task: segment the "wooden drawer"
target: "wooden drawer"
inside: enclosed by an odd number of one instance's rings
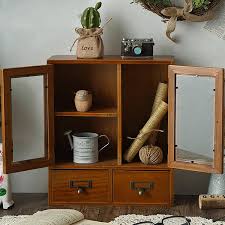
[[[115,203],[134,204],[156,204],[169,205],[171,196],[170,177],[170,171],[129,171],[115,170],[113,174],[113,185],[114,195],[113,200]]]
[[[88,203],[105,203],[111,201],[111,177],[108,170],[50,170],[50,193],[49,204],[59,204]]]

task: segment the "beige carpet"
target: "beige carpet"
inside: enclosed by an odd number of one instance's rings
[[[148,216],[139,215],[132,214],[128,215],[122,215],[116,218],[108,224],[111,225],[131,225],[138,222],[145,221],[151,221],[155,223],[161,222],[163,218],[167,217],[169,215],[162,215],[160,214]],[[16,225],[16,224],[21,222],[25,219],[32,216],[23,215],[19,215],[21,216],[5,216],[1,218],[0,219],[0,225]],[[211,220],[199,217],[188,217],[191,221],[190,225],[225,225],[225,222],[214,222]],[[75,224],[77,225],[92,225],[91,221],[89,220],[84,220],[82,221]],[[171,221],[171,225],[175,225],[176,223],[175,221]],[[106,223],[97,223],[103,225]],[[96,224],[95,222],[92,224]],[[61,223],[58,224],[61,225]],[[25,224],[28,225],[30,224]]]
[[[162,215],[160,214],[147,216],[131,214],[129,215],[122,215],[114,219],[114,221],[110,222],[110,225],[130,225],[134,224],[138,222],[146,221],[150,221],[154,223],[157,223],[162,222],[162,219],[169,216],[170,215]],[[199,217],[187,217],[191,220],[190,225],[225,225],[225,222],[214,222],[211,220]],[[176,219],[172,219],[170,223],[166,223],[166,225],[178,225],[178,224]],[[150,225],[150,223],[149,223],[145,225]]]

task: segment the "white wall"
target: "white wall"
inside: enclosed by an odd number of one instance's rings
[[[45,64],[48,57],[55,54],[69,54],[69,49],[75,37],[74,28],[80,25],[78,16],[84,8],[90,5],[94,5],[97,2],[93,0],[20,0],[0,0],[0,65],[3,67],[9,67],[33,65]],[[174,55],[178,64],[205,66],[225,67],[225,42],[218,39],[212,34],[202,30],[202,24],[179,22],[175,33],[180,37],[180,44],[171,43],[164,35],[165,30],[165,26],[159,17],[142,9],[141,7],[130,3],[131,0],[102,0],[103,4],[101,11],[103,22],[112,16],[113,20],[106,28],[104,32],[105,54],[120,54],[120,42],[122,37],[153,37],[155,41],[155,54],[163,54]],[[12,175],[13,192],[47,192],[47,169],[34,170],[36,171],[20,173]],[[175,178],[176,193],[190,194],[206,192],[208,183],[208,175],[195,173],[187,173],[177,171]]]

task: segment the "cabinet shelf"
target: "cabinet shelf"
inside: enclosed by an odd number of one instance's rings
[[[69,111],[59,111],[55,112],[55,116],[60,117],[117,117],[117,109],[113,107],[106,107],[104,108],[95,108],[87,112]]]
[[[159,163],[161,164],[151,165],[146,165],[141,162],[131,162],[129,163],[123,163],[120,167],[124,169],[133,170],[131,169],[135,168],[135,170],[169,170],[167,162]]]
[[[119,165],[117,159],[105,159],[96,163],[90,164],[79,164],[72,162],[57,162],[50,168],[53,169],[98,169],[111,168],[115,168],[127,170],[134,170],[132,169],[139,170],[155,170],[159,171],[164,170],[169,170],[168,166],[166,162],[156,165],[144,165],[143,163],[139,162],[125,163],[121,165]]]
[[[95,169],[108,168],[115,167],[117,164],[117,159],[106,159],[104,160],[100,161],[96,163],[90,164],[80,164],[72,162],[57,162],[50,168],[55,169],[87,169]]]

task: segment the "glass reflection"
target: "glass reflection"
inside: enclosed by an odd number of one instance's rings
[[[12,127],[13,149],[13,161],[15,162],[37,158],[45,157],[45,111],[44,76],[39,74],[38,76],[22,77],[11,78],[11,82],[12,116]]]
[[[175,152],[176,161],[188,162],[192,163],[212,165],[213,161],[214,151],[214,132],[215,110],[215,78],[211,77],[204,76],[184,75],[176,75],[176,128],[175,141],[176,145]]]

